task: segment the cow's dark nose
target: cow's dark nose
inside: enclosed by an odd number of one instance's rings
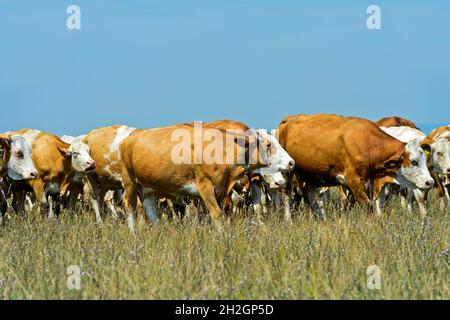
[[[448,170],[447,168],[447,173],[450,174],[450,167]]]
[[[434,185],[434,181],[433,180],[429,180],[427,181],[426,181],[425,185],[430,188]]]
[[[31,179],[35,179],[38,178],[38,172],[36,171],[34,171],[30,173],[30,177]]]
[[[85,170],[94,170],[96,167],[96,163],[93,161],[87,161],[88,168]]]

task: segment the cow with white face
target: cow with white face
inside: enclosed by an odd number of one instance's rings
[[[12,135],[9,137],[10,145],[10,157],[7,166],[7,172],[9,177],[14,180],[28,180],[35,179],[38,177],[38,173],[33,163],[32,158],[32,152],[30,144],[26,141],[24,137],[19,135]]]
[[[0,138],[0,226],[3,222],[3,218],[7,208],[7,204],[5,190],[8,190],[10,185],[14,181],[37,179],[38,173],[32,161],[31,154],[31,147],[23,137],[19,135],[6,135],[1,137]]]
[[[70,145],[67,155],[71,157],[71,164],[74,170],[73,176],[62,189],[63,200],[67,203],[67,207],[71,210],[74,210],[79,196],[83,191],[83,177],[88,174],[94,171],[97,165],[90,155],[91,151],[89,145],[82,141],[86,135],[75,137],[67,135],[61,136],[61,140]]]
[[[443,147],[438,156],[440,159],[442,170],[439,172],[436,171],[432,173],[435,180],[438,193],[440,200],[440,205],[442,209],[445,207],[445,203],[444,199],[446,199],[447,205],[450,205],[450,166],[448,166],[448,161],[444,159],[450,156],[448,149],[444,150]],[[430,132],[428,139],[438,142],[439,140],[440,144],[445,144],[445,140],[450,141],[450,125],[437,128]],[[437,158],[436,163],[440,161]]]
[[[379,127],[386,133],[401,141],[406,143],[405,149],[406,153],[409,157],[408,166],[401,166],[398,170],[398,174],[394,182],[400,186],[400,188],[406,190],[402,194],[402,204],[406,206],[405,193],[408,198],[408,210],[412,211],[412,202],[415,197],[418,203],[421,215],[425,216],[427,213],[424,203],[424,191],[431,189],[434,185],[434,181],[428,169],[428,162],[427,155],[420,145],[427,136],[419,130],[406,126],[399,127]],[[376,206],[378,212],[381,212],[380,205],[385,201],[388,185],[386,185],[383,190],[379,199],[377,199]]]

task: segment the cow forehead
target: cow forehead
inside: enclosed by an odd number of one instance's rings
[[[11,149],[14,150],[21,150],[25,152],[27,152],[31,151],[31,147],[30,145],[24,137],[20,135],[12,135],[11,138]]]
[[[434,150],[439,151],[449,151],[450,149],[450,141],[444,138],[440,138],[436,140],[431,146]]]
[[[426,155],[416,140],[414,140],[408,142],[405,147],[408,152],[410,156],[410,159],[414,159],[415,160],[421,158]]]
[[[74,140],[70,146],[69,149],[69,151],[74,152],[90,152],[90,147],[85,143],[79,140]]]

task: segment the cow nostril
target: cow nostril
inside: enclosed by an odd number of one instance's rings
[[[38,177],[38,173],[36,172],[31,172],[30,176],[32,179],[36,179]]]
[[[428,180],[427,182],[426,180],[426,185],[427,187],[431,187],[434,183],[434,181],[432,180]]]
[[[295,166],[295,162],[292,160],[288,162],[290,163],[289,164],[290,168],[293,168]]]

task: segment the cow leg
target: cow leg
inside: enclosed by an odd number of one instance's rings
[[[4,192],[3,189],[0,188],[0,227],[2,226],[4,221],[4,217],[6,213],[7,209],[7,200]]]
[[[98,185],[94,179],[94,178],[89,175],[88,174],[87,179],[91,196],[91,204],[93,209],[95,213],[97,223],[101,225],[103,223],[101,215],[104,213],[104,206],[105,202],[104,199],[106,192],[105,190]]]
[[[256,183],[251,184],[252,202],[252,206],[257,218],[258,222],[261,222],[262,208],[262,192],[261,186]]]
[[[380,192],[378,197],[375,200],[375,202],[376,214],[380,216],[382,213],[382,206],[386,205],[385,204],[388,192],[389,185],[387,184],[385,184],[382,188]]]
[[[447,201],[447,203],[450,207],[450,185],[444,185],[443,188],[445,198]],[[445,207],[445,204],[444,205]]]
[[[282,190],[280,190],[284,207],[284,219],[286,223],[291,224],[292,224],[291,212],[290,207],[292,200],[293,185],[292,180],[293,180],[293,176],[291,173],[287,178],[287,182],[286,187]]]
[[[209,211],[211,217],[219,231],[222,231],[222,212],[216,198],[215,193],[214,186],[211,181],[204,179],[201,183],[197,183],[196,185],[200,196]]]
[[[367,193],[366,190],[364,181],[360,178],[359,179],[357,174],[347,174],[344,176],[348,177],[352,177],[354,176],[356,178],[348,179],[347,184],[351,191],[356,201],[365,206],[368,212],[372,212],[372,207]]]
[[[317,213],[320,220],[325,220],[326,218],[323,201],[321,198],[320,192],[319,188],[311,185],[306,184],[304,189],[306,194],[308,198],[308,201],[312,210]]]
[[[137,210],[138,196],[137,187],[134,179],[127,170],[124,165],[122,168],[122,181],[124,189],[124,201],[125,209],[128,215],[128,226],[132,234],[136,236],[136,229],[135,229],[137,214]]]
[[[423,192],[419,189],[415,189],[411,192],[413,192],[413,195],[419,206],[420,213],[422,218],[425,218],[427,215],[427,210],[425,204],[424,205],[425,197],[424,192]]]
[[[15,212],[19,215],[24,216],[25,214],[25,191],[23,190],[17,190],[19,191],[14,191],[13,194],[12,205]]]
[[[143,205],[148,217],[152,222],[152,224],[156,226],[158,224],[158,220],[156,204],[156,199],[154,195],[150,194],[146,194],[143,201]]]
[[[76,187],[75,187],[71,189],[68,196],[68,209],[73,213],[75,212],[76,208],[77,201],[82,191],[80,188]]]
[[[40,213],[45,216],[49,211],[49,205],[46,193],[44,187],[44,182],[40,179],[38,179],[33,182],[33,188],[36,198],[37,202],[38,200],[40,205],[39,207]],[[22,202],[23,204],[23,199]]]
[[[25,193],[24,200],[25,209],[27,212],[31,212],[33,209],[34,204],[36,200],[35,197],[36,196],[32,193]]]

